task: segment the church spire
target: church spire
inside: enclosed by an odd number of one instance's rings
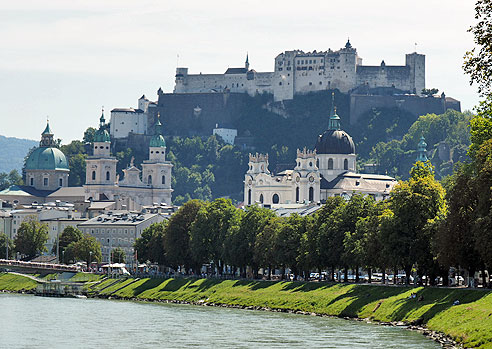
[[[417,161],[425,162],[428,161],[426,148],[427,146],[427,142],[426,144],[424,136],[422,136],[418,144],[418,151],[417,149],[418,154],[416,160]]]
[[[157,118],[157,120],[154,126],[154,134],[150,142],[150,147],[166,147],[165,140],[163,136],[162,135],[162,125],[160,121],[160,113],[158,113]]]
[[[40,146],[43,147],[52,147],[56,146],[56,142],[54,140],[54,136],[53,132],[52,132],[49,124],[49,120],[47,120],[47,124],[44,130],[41,135],[41,139]]]
[[[249,53],[247,53],[245,64],[246,71],[247,70],[249,70]]]
[[[333,91],[332,94],[332,103],[330,113],[329,121],[329,125],[328,129],[331,130],[340,130],[340,119],[338,115],[336,113],[336,109],[334,95],[335,95]]]

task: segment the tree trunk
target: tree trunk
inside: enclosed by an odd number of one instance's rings
[[[331,281],[334,282],[335,280],[335,268],[332,264],[331,269]]]
[[[281,278],[282,282],[284,280],[285,270],[286,269],[285,266],[282,266],[281,271]]]
[[[271,274],[272,270],[271,264],[268,268],[268,280],[272,280],[271,279],[272,272]]]
[[[409,286],[410,282],[411,266],[406,266],[405,269],[406,278],[405,282],[407,286],[408,284]]]
[[[344,269],[344,282],[347,283],[348,281],[348,270],[346,266]]]
[[[358,283],[360,282],[358,281],[360,281],[358,272],[359,268],[360,267],[356,266],[354,272],[355,270],[355,276],[356,274],[355,278],[355,282]]]
[[[368,273],[368,283],[371,284],[372,280],[372,269],[369,267],[367,271]]]
[[[396,285],[397,283],[397,277],[398,269],[395,265],[394,269],[394,273],[393,284]]]
[[[485,268],[486,267],[482,266],[482,287],[485,288],[487,287],[486,277],[485,272]]]
[[[385,284],[386,278],[386,269],[384,268],[382,268],[382,281],[381,279],[382,284]]]
[[[321,267],[318,267],[318,281],[320,282],[322,279]]]

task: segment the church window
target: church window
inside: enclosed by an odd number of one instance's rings
[[[319,167],[319,159],[317,159],[316,162],[316,166]]]
[[[32,176],[30,179],[30,185],[33,186],[34,184],[34,179]]]
[[[44,178],[43,179],[43,184],[44,186],[48,186],[49,182],[48,183],[48,178],[46,177]]]
[[[313,165],[311,161],[309,163],[310,168],[311,166],[312,168],[312,164]]]
[[[320,80],[319,85],[322,85],[322,81],[321,82]]]
[[[152,184],[152,177],[150,174],[148,177],[148,183],[149,185]]]
[[[110,178],[110,173],[108,170],[106,173],[106,180],[108,180],[109,182]]]
[[[312,201],[310,202],[314,201],[314,189],[313,187],[309,187],[309,201]]]
[[[159,151],[156,151],[156,154],[159,154]]]
[[[59,186],[62,187],[63,185],[63,179],[61,178],[59,178]]]
[[[264,202],[263,194],[260,194],[259,200],[261,204],[262,203]]]
[[[309,86],[312,86],[312,82],[309,82]]]
[[[165,184],[165,175],[163,175],[162,178],[161,182],[163,183],[161,184]]]
[[[109,149],[109,146],[106,146],[106,149]]]
[[[278,194],[274,194],[272,198],[272,203],[274,204],[278,204],[279,202],[279,196]]]
[[[348,170],[348,159],[345,159],[344,162],[344,170]]]
[[[153,151],[149,152],[152,154],[153,154]]]
[[[299,202],[300,198],[300,191],[299,187],[296,187],[296,202]]]
[[[92,171],[92,180],[95,180],[96,178],[96,172],[94,171]]]
[[[280,87],[282,84],[282,82],[279,82]]]
[[[328,169],[331,170],[333,169],[333,160],[331,157],[328,161]]]
[[[249,189],[248,192],[248,205],[251,205],[251,189]]]

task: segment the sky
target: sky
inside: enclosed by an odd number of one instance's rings
[[[297,0],[244,1],[200,0],[183,1],[129,0],[32,0],[14,1],[0,0],[0,135],[38,140],[48,118],[56,138],[61,138],[63,143],[82,138],[84,130],[90,126],[97,127],[103,105],[107,121],[113,108],[136,107],[138,98],[144,93],[150,100],[156,100],[159,86],[166,92],[172,92],[176,66],[188,67],[190,73],[223,73],[228,67],[243,66],[246,54],[249,53],[250,68],[260,71],[273,71],[274,57],[283,51],[295,49],[310,51],[342,48],[348,37],[365,65],[379,65],[383,58],[387,65],[404,65],[405,54],[416,51],[426,55],[426,88],[436,88],[461,101],[463,110],[471,109],[480,101],[476,87],[469,84],[469,78],[462,71],[463,54],[473,47],[473,36],[466,31],[474,22],[474,0],[389,0],[315,1],[305,2]]]

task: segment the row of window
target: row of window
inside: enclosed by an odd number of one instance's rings
[[[43,180],[43,186],[48,187],[49,185],[49,179],[48,177],[44,177]],[[63,178],[59,178],[58,181],[59,187],[62,187],[63,185]],[[34,178],[32,177],[30,177],[30,186],[34,186]]]
[[[308,194],[308,200],[310,201],[314,201],[314,189],[313,187],[309,187]],[[272,203],[274,204],[278,204],[279,202],[279,195],[275,193],[275,194],[272,195]],[[300,188],[296,186],[296,202],[300,202]],[[252,195],[252,191],[250,188],[248,191],[248,205],[251,205]],[[259,202],[263,204],[264,202],[264,198],[263,194],[260,194],[259,201]]]

